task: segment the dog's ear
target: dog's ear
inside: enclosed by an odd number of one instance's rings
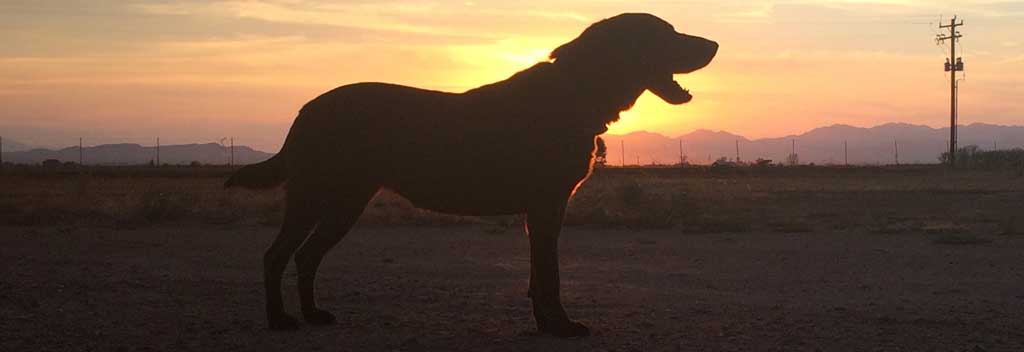
[[[675,31],[670,24],[650,14],[622,14],[594,23],[573,40],[554,49],[549,57],[557,62],[562,62],[574,65],[596,65],[603,70],[614,69],[623,70],[648,69]]]
[[[608,30],[607,27],[602,25],[606,20],[594,24],[589,27],[578,37],[573,40],[558,47],[549,55],[550,59],[565,61],[573,61],[586,60],[600,54],[601,51],[606,51],[605,47],[610,46],[606,39]]]
[[[556,60],[574,55],[578,55],[578,44],[576,40],[574,40],[560,46],[553,50],[549,56],[550,59]]]

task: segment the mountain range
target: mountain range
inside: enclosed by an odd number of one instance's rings
[[[901,123],[890,123],[869,128],[864,128],[845,125],[834,125],[815,129],[802,134],[776,138],[752,139],[722,131],[697,130],[677,137],[671,137],[649,132],[636,132],[623,135],[603,135],[607,148],[608,165],[621,165],[677,164],[680,159],[680,142],[682,142],[682,153],[690,164],[709,164],[722,157],[735,161],[738,147],[740,161],[750,162],[760,158],[783,162],[794,149],[801,163],[834,164],[844,164],[848,160],[849,164],[893,164],[897,163],[906,164],[920,164],[937,163],[939,155],[948,150],[949,128],[933,128],[926,126]],[[1006,126],[977,123],[958,127],[958,146],[978,145],[982,150],[1020,148],[1024,147],[1024,126]]]
[[[28,145],[15,140],[7,139],[2,139],[0,142],[0,146],[3,146],[0,149],[4,152],[12,152],[23,151],[32,149],[32,147]]]
[[[891,123],[868,128],[845,125],[834,125],[815,129],[802,134],[775,138],[751,139],[724,131],[698,130],[675,138],[649,132],[636,132],[623,135],[601,135],[607,146],[608,165],[628,165],[677,164],[680,159],[680,145],[688,162],[694,164],[709,164],[722,157],[732,160],[736,159],[738,146],[740,160],[749,162],[760,158],[783,162],[794,149],[801,163],[844,164],[847,160],[851,164],[893,164],[898,162],[902,164],[937,163],[939,155],[947,150],[949,129],[901,123]],[[1020,148],[1024,147],[1024,126],[1006,126],[977,123],[958,127],[959,146],[978,145],[982,150]],[[156,147],[136,144],[106,144],[82,148],[82,159],[87,164],[104,164],[117,165],[146,164],[156,159]],[[231,157],[229,148],[216,143],[168,145],[160,147],[160,162],[167,164],[186,164],[196,161],[205,164],[227,164]],[[24,144],[5,138],[3,142],[3,162],[35,164],[47,159],[55,159],[64,162],[79,162],[78,146],[55,150],[32,148]],[[265,160],[273,155],[244,146],[234,146],[234,164],[248,164]]]
[[[37,164],[48,159],[54,159],[64,162],[79,162],[80,154],[83,163],[89,165],[131,165],[146,164],[156,161],[157,153],[157,148],[153,146],[144,146],[137,144],[108,144],[83,147],[80,152],[77,146],[64,148],[56,150],[46,149],[31,149],[8,152],[9,146],[16,145],[4,139],[3,161],[22,164]],[[195,161],[205,164],[228,164],[232,159],[231,148],[215,143],[200,144],[166,145],[159,147],[160,164],[188,164]],[[255,150],[246,146],[234,146],[233,160],[235,164],[247,164],[259,162],[270,158],[273,154]]]

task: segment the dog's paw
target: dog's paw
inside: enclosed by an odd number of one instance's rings
[[[335,323],[336,319],[334,315],[326,311],[314,308],[313,310],[303,311],[303,315],[306,322],[311,325],[330,325]]]
[[[569,320],[565,320],[560,322],[544,322],[538,321],[537,324],[539,332],[565,338],[590,336],[590,330],[588,327],[581,323]]]
[[[287,314],[282,312],[283,313],[278,313],[268,316],[268,325],[269,329],[277,331],[291,331],[299,329],[299,321]]]

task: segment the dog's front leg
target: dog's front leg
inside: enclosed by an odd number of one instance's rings
[[[589,336],[589,329],[582,324],[569,319],[561,303],[558,255],[558,239],[568,198],[566,195],[532,205],[527,212],[527,233],[530,241],[531,261],[531,269],[529,293],[533,304],[533,312],[539,331],[562,337]]]

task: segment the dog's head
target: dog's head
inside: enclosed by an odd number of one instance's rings
[[[689,102],[692,98],[689,92],[673,80],[673,74],[693,72],[708,65],[717,53],[718,43],[704,38],[678,33],[671,24],[653,15],[628,13],[603,20],[588,27],[578,38],[555,49],[550,55],[556,62],[589,67],[592,71],[635,78],[637,83],[670,104],[681,104]]]

